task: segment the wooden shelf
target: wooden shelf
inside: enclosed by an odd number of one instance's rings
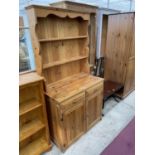
[[[83,39],[89,37],[86,35],[81,36],[69,37],[59,38],[55,38],[43,39],[39,39],[39,42],[44,42],[57,41],[68,40],[79,39]]]
[[[29,123],[25,124],[20,130],[20,142],[21,142],[26,139],[30,137],[31,136],[45,127],[45,126],[40,120],[36,119],[34,120],[33,120]]]
[[[31,99],[31,100],[21,103],[20,102],[19,115],[21,116],[25,114],[30,111],[40,107],[41,106],[43,105],[38,101],[35,99]]]
[[[29,144],[25,147],[20,150],[20,155],[38,155],[42,153],[43,152],[47,151],[47,150],[52,146],[48,144],[44,137],[43,137],[36,139],[36,140]]]
[[[52,63],[46,64],[43,65],[43,69],[46,69],[51,67],[60,65],[71,62],[83,59],[87,58],[89,56],[77,56],[79,57],[75,57],[68,59],[70,60],[65,60],[57,61]]]
[[[20,155],[37,155],[41,154],[47,150],[51,148],[51,144],[49,140],[50,139],[49,135],[47,117],[47,113],[45,108],[44,110],[45,103],[44,96],[43,81],[43,77],[39,76],[36,72],[26,72],[24,73],[19,75],[19,96],[20,100],[19,107],[19,149]]]

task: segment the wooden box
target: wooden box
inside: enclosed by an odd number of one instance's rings
[[[20,101],[19,108],[19,137],[19,150],[20,155],[37,155],[42,153],[50,149],[51,147],[49,134],[49,130],[47,121],[47,117],[44,98],[43,91],[43,78],[37,75],[37,74],[33,72],[31,73],[27,73],[20,75],[19,80],[19,103]]]
[[[32,5],[26,8],[29,16],[30,22],[30,27],[32,38],[33,48],[35,53],[36,67],[38,74],[42,75],[45,79],[46,92],[47,108],[51,138],[63,151],[83,134],[98,121],[101,119],[103,91],[103,79],[89,75],[89,67],[88,60],[89,50],[88,45],[89,41],[88,36],[88,25],[90,17],[89,13],[84,13],[49,7]]]
[[[135,22],[134,20],[135,16],[134,12],[131,12],[127,13],[121,13],[113,14],[106,16],[104,14],[103,19],[102,40],[102,50],[105,60],[104,67],[105,73],[104,71],[104,76],[105,80],[108,80],[116,82],[122,84],[124,87],[117,95],[122,98],[126,96],[131,92],[134,90],[135,86],[135,32],[134,28]]]

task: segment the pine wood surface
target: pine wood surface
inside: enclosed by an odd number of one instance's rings
[[[94,86],[86,90],[86,110],[87,108],[86,113],[86,128],[87,130],[91,128],[93,126],[100,120],[102,119],[102,113],[103,97],[103,83],[99,83]]]
[[[84,91],[88,88],[95,85],[96,84],[101,83],[99,82],[103,83],[103,79],[96,77],[90,75],[85,73],[80,73],[75,75],[62,80],[54,83],[47,86],[47,95],[53,98],[55,101],[60,102],[61,102],[82,91]]]
[[[62,18],[69,16],[67,17],[71,18],[75,18],[80,17],[84,19],[82,20],[89,20],[90,16],[89,18],[89,13],[85,13],[77,11],[71,10],[72,11],[62,8],[56,8],[49,6],[35,5],[31,5],[26,7],[27,10],[31,10],[35,9],[35,16],[38,17],[46,17],[50,14],[53,14],[58,16]]]
[[[96,13],[98,7],[93,5],[86,4],[68,1],[66,0],[67,1],[63,1],[52,3],[50,5],[55,7],[58,8],[62,8],[67,9],[73,11],[88,13]]]
[[[62,9],[58,9],[50,7],[33,6],[34,5],[27,8],[27,10],[29,17],[31,34],[33,47],[35,55],[36,67],[37,73],[43,76],[45,81],[45,89],[48,118],[51,140],[55,142],[59,148],[63,151],[65,150],[75,141],[88,130],[89,126],[91,126],[101,119],[101,114],[102,100],[101,93],[99,93],[103,91],[103,79],[96,77],[90,75],[90,68],[88,63],[89,53],[89,46],[88,27],[90,18],[90,14],[74,11],[70,11]],[[87,89],[92,88],[87,94],[95,92],[95,97],[93,94],[93,99],[90,95],[86,96]],[[88,108],[91,113],[94,107],[94,116],[86,115]],[[88,123],[85,122],[89,119]],[[91,100],[95,100],[92,103]],[[96,85],[98,86],[96,89]]]
[[[49,97],[48,98],[47,106],[48,108],[49,124],[51,134],[51,138],[63,152],[65,150],[82,135],[86,132],[100,120],[101,120],[102,116],[103,91],[103,81],[101,82],[96,83],[96,85],[93,85],[87,89],[74,93],[74,96],[71,96],[71,97],[60,102],[56,101]]]
[[[47,143],[45,138],[44,137],[40,137],[42,138],[39,138],[35,140],[28,145],[24,148],[21,149],[19,153],[21,154],[19,155],[40,155],[40,154],[49,150],[49,144]]]
[[[107,38],[102,40],[105,45],[105,40],[106,40],[106,49],[104,52],[105,61],[104,66],[104,71],[105,69],[104,76],[105,80],[109,80],[120,83],[124,86],[124,91],[122,91],[122,96],[127,96],[125,95],[129,92],[134,89],[134,57],[135,53],[134,44],[134,13],[123,13],[119,14],[109,15],[107,19],[108,21]]]
[[[32,122],[27,124],[21,128],[19,129],[21,130],[20,135],[20,142],[28,138],[32,135],[34,134],[45,127],[43,123],[41,121],[37,120],[32,120],[34,121],[30,121]]]
[[[78,15],[73,18],[71,17],[73,12],[69,15],[66,11],[63,18],[60,11],[56,13],[52,11],[56,9],[51,8],[49,14],[45,17],[40,17],[37,13],[37,8],[33,9],[28,9],[28,13],[30,18],[30,27],[33,45],[34,51],[35,51],[36,69],[39,75],[43,75],[46,79],[46,83],[49,84],[57,81],[77,73],[88,71],[89,73],[88,56],[88,34],[87,30],[88,26],[88,22],[89,18],[85,18],[85,16],[89,17],[89,14],[82,14]],[[50,9],[45,10],[45,8],[40,9],[44,12]],[[37,16],[37,21],[34,20]],[[69,18],[65,16],[69,16]]]
[[[34,72],[30,72],[28,73],[20,74],[19,79],[20,79],[19,84],[19,151],[20,155],[37,155],[51,148],[51,146],[49,136],[49,131],[48,127],[46,110],[43,92],[43,78],[38,75]]]
[[[39,39],[40,42],[47,42],[54,41],[52,42],[57,41],[63,40],[61,41],[65,40],[69,40],[78,39],[87,38],[87,36],[85,35],[81,35],[81,36],[67,37],[63,37],[59,38],[61,37],[58,38],[54,37],[56,38],[43,39]]]
[[[19,105],[20,106],[19,109],[19,115],[21,116],[27,113],[28,113],[28,112],[40,107],[41,106],[43,105],[38,101],[36,99],[32,99],[27,101],[26,101]]]
[[[20,74],[19,79],[19,85],[20,87],[25,85],[39,81],[42,81],[43,79],[43,77],[42,77],[37,74],[35,73],[37,72],[29,72],[28,74],[26,73]]]
[[[89,58],[89,62],[91,65],[95,65],[96,51],[96,32],[97,28],[96,21],[96,15],[98,7],[90,5],[73,2],[67,1],[60,1],[62,2],[51,3],[50,5],[55,7],[58,8],[62,8],[72,11],[79,11],[85,13],[90,13],[90,17],[89,32],[90,43],[89,44],[90,51]]]

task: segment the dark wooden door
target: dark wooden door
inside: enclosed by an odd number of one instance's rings
[[[105,80],[109,80],[117,82],[123,84],[125,87],[129,85],[125,83],[135,83],[131,81],[130,82],[127,80],[133,80],[134,72],[134,62],[130,60],[134,59],[134,13],[123,13],[121,14],[109,15],[108,18],[107,38],[106,45],[106,49],[104,53],[105,60],[104,67],[104,76]],[[131,90],[129,89],[131,88],[125,88],[126,93]],[[133,74],[131,75],[128,74]],[[132,77],[131,79],[129,78]]]

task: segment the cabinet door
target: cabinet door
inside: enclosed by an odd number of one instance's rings
[[[131,48],[133,40],[133,36],[134,20],[134,13],[120,13],[122,14],[117,14],[109,15],[108,18],[108,26],[106,38],[106,48],[104,54],[105,59],[104,64],[104,78],[107,80],[115,81],[124,85],[125,77],[125,63],[129,61],[128,60],[131,54]]]
[[[103,95],[103,84],[101,84],[99,85],[94,87],[87,90],[86,93],[86,126],[87,130],[90,128],[102,118],[102,111]]]
[[[134,91],[135,85],[135,30],[133,27],[133,33],[131,46],[130,55],[129,59],[126,66],[126,75],[124,89],[123,96],[125,96],[129,94],[133,89]]]
[[[85,102],[85,98],[81,99],[80,97],[79,99],[79,103],[76,99],[76,103],[78,103],[74,105],[76,106],[74,106],[70,108],[66,111],[63,114],[63,121],[64,131],[66,138],[65,146],[64,146],[65,148],[69,146],[72,143],[85,132],[85,109],[84,104]],[[74,100],[69,102],[71,102],[71,105],[73,101],[74,103]]]
[[[133,89],[134,91],[135,85],[135,60],[133,59],[129,61],[127,65],[126,77],[125,81],[124,92],[124,96],[128,95]]]

